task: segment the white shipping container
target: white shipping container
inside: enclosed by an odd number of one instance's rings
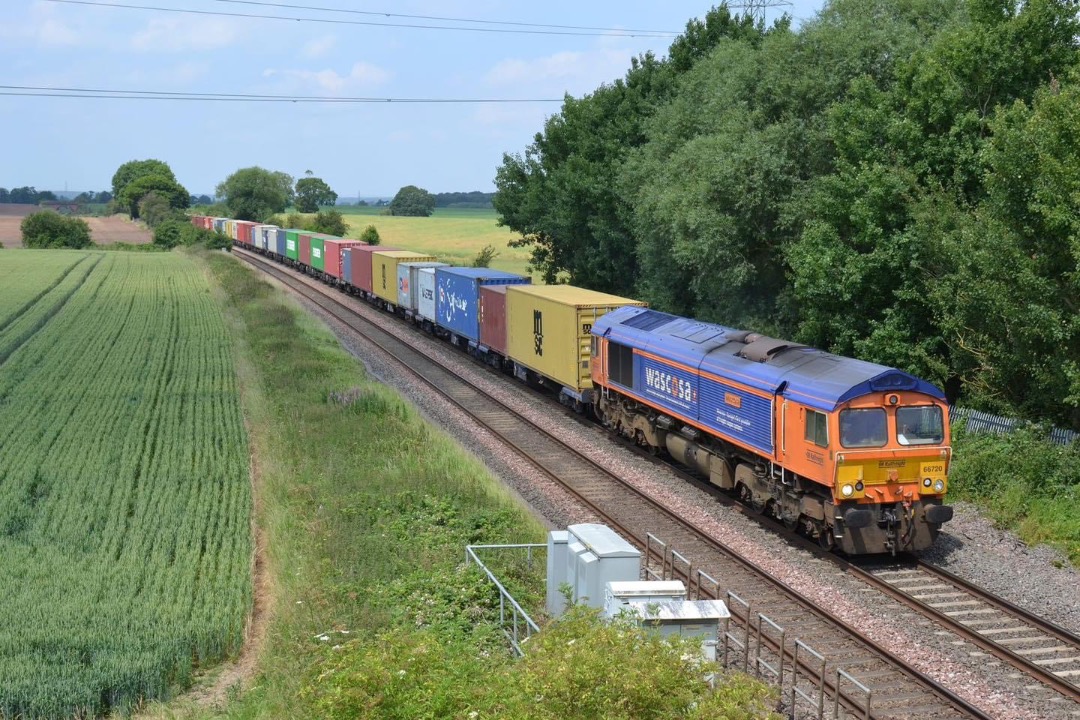
[[[436,285],[434,268],[421,268],[417,270],[419,296],[417,306],[417,313],[420,317],[435,323],[436,307]]]
[[[419,271],[424,268],[447,267],[447,263],[428,261],[398,263],[398,306],[410,312],[417,312],[419,303]]]

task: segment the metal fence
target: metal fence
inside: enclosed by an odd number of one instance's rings
[[[1030,422],[1013,418],[1004,417],[956,406],[950,406],[949,413],[950,422],[954,427],[963,424],[968,432],[1005,434],[1021,428],[1033,426]],[[1048,435],[1048,439],[1052,442],[1059,445],[1067,445],[1080,438],[1080,433],[1061,428],[1052,428]]]

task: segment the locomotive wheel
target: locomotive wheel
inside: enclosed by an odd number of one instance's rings
[[[820,547],[828,551],[832,551],[835,547],[835,540],[831,528],[823,524],[822,524],[819,530],[818,537],[818,542]]]

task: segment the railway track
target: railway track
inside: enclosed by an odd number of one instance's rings
[[[972,643],[981,649],[970,652],[975,660],[991,655],[1011,664],[1022,672],[1038,680],[1074,702],[1080,703],[1080,637],[982,589],[943,569],[917,560],[901,565],[890,564],[883,567],[849,566],[850,572]]]
[[[401,364],[420,381],[443,396],[552,479],[561,484],[613,528],[645,551],[646,564],[668,577],[681,577],[700,596],[727,599],[736,625],[727,639],[732,661],[779,684],[790,707],[799,705],[799,716],[824,716],[851,717],[902,720],[917,718],[985,718],[989,716],[878,646],[854,628],[821,611],[815,604],[761,570],[699,528],[689,524],[584,455],[500,404],[483,390],[460,376],[456,369],[429,357],[418,342],[408,342],[382,329],[344,302],[330,289],[247,252],[237,250],[236,256],[269,274],[328,313]]]

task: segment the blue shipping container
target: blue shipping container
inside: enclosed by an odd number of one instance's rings
[[[512,273],[484,268],[441,267],[435,269],[436,289],[436,323],[447,330],[475,342],[479,342],[479,299],[481,286],[490,285],[530,284],[532,279]]]
[[[286,245],[286,233],[284,229],[278,228],[275,231],[273,246],[270,247],[271,251],[282,257],[285,257]]]

